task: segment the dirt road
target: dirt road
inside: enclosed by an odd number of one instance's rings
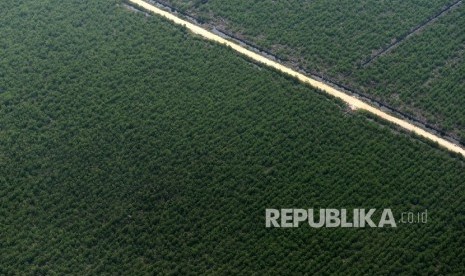
[[[465,149],[438,136],[412,124],[402,119],[395,117],[352,96],[338,90],[320,81],[315,80],[306,76],[287,67],[249,50],[235,43],[225,39],[209,31],[180,18],[166,11],[140,0],[128,0],[131,2],[145,9],[168,19],[179,25],[183,25],[193,33],[201,36],[206,39],[220,43],[230,47],[236,51],[252,59],[296,78],[300,81],[340,99],[347,103],[351,108],[365,110],[385,120],[395,124],[418,135],[438,143],[441,146],[453,152],[458,153],[465,157]]]

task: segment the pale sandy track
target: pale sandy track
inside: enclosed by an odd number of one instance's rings
[[[131,2],[147,10],[164,17],[172,21],[177,24],[184,26],[192,32],[209,40],[228,46],[251,59],[259,62],[296,78],[302,82],[327,93],[342,100],[353,108],[365,110],[385,120],[395,124],[418,135],[438,143],[441,146],[453,152],[458,153],[465,157],[465,150],[457,145],[410,123],[402,119],[395,117],[380,110],[352,96],[338,90],[320,81],[308,77],[281,64],[249,50],[235,43],[225,39],[209,31],[180,18],[168,12],[158,8],[141,0],[128,0]]]

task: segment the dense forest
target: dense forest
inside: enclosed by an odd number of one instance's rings
[[[460,8],[441,18],[419,34],[411,37],[394,50],[378,59],[372,64],[366,68],[357,72],[354,79],[364,87],[363,89],[380,97],[386,97],[386,101],[394,105],[401,105],[412,114],[421,114],[432,124],[441,125],[446,131],[453,132],[465,141],[465,32],[463,26],[465,26],[465,6],[460,6]]]
[[[161,274],[286,274],[290,273],[429,274],[464,273],[464,160],[349,109],[343,104],[278,73],[256,65],[225,48],[202,40],[160,18],[131,11],[118,0],[95,1],[9,0],[0,3],[0,275],[88,274],[125,275]],[[290,208],[391,208],[395,212],[428,210],[430,218],[427,224],[401,225],[397,228],[331,229],[266,229],[264,217],[265,208]]]
[[[327,77],[335,81],[376,99],[437,128],[441,129],[465,143],[465,81],[463,77],[463,57],[465,41],[465,7],[460,5],[446,13],[437,20],[401,42],[397,47],[383,55],[368,67],[360,66],[369,58],[394,42],[399,41],[412,31],[437,15],[447,7],[457,2],[453,0],[416,1],[295,1],[278,1],[270,0],[258,1],[230,0],[201,1],[193,0],[160,0],[212,24],[230,32],[274,53],[294,65]]]

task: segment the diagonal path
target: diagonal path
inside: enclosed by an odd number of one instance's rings
[[[449,5],[434,16],[416,27],[408,33],[396,39],[396,41],[392,43],[378,53],[371,57],[360,65],[363,67],[369,66],[373,61],[386,54],[398,46],[402,43],[407,39],[420,32],[420,31],[436,21],[441,17],[447,14],[452,10],[456,8],[462,4],[462,0],[459,0]]]
[[[176,16],[155,6],[140,0],[127,0],[149,11],[164,17],[177,24],[183,26],[195,34],[199,35],[208,40],[222,44],[230,48],[253,60],[275,69],[296,78],[300,81],[346,102],[351,108],[365,110],[389,122],[399,126],[420,136],[437,143],[442,147],[452,152],[458,153],[465,157],[465,150],[459,146],[404,120],[391,115],[356,98],[332,87],[320,81],[308,77],[277,62],[271,60],[261,55],[249,50],[238,44],[223,38],[209,31]]]

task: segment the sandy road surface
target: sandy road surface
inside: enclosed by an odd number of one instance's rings
[[[235,43],[225,39],[209,31],[180,18],[166,11],[140,0],[128,0],[131,2],[147,10],[164,17],[172,21],[177,24],[184,26],[192,32],[205,38],[206,39],[220,43],[230,47],[236,51],[252,59],[296,78],[302,82],[310,85],[344,101],[352,108],[365,110],[373,114],[399,126],[437,143],[441,146],[449,150],[460,154],[465,157],[465,149],[438,136],[412,124],[402,119],[400,119],[384,112],[379,109],[368,104],[352,96],[338,90],[320,81],[315,80],[304,75],[287,67],[249,50]]]

